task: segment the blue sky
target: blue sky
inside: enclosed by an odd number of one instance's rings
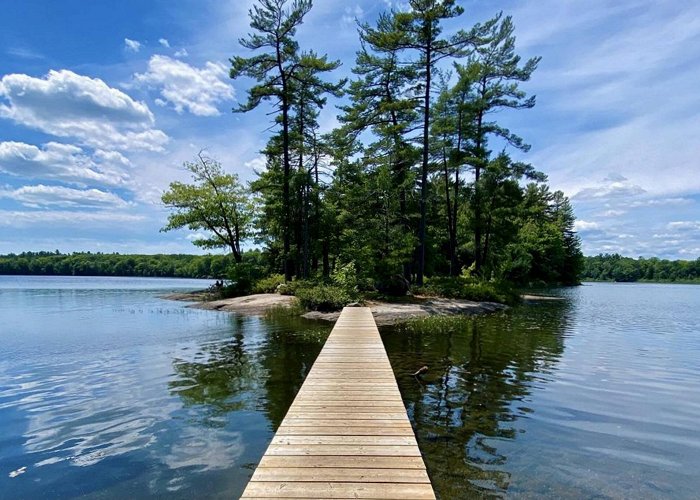
[[[263,109],[244,115],[230,113],[251,82],[228,79],[228,57],[250,54],[236,42],[249,31],[247,13],[253,2],[211,0],[91,2],[68,0],[57,2],[28,0],[3,3],[0,21],[0,253],[41,250],[122,252],[197,252],[189,232],[159,233],[167,215],[158,198],[169,182],[188,178],[180,165],[203,148],[246,181],[264,164],[259,153],[267,139],[268,118]],[[549,175],[551,187],[562,190],[573,200],[585,254],[616,251],[625,255],[693,259],[700,257],[700,6],[696,1],[598,0],[464,1],[465,15],[447,24],[446,32],[487,19],[501,10],[514,17],[520,55],[543,57],[538,70],[524,88],[538,97],[535,109],[500,115],[503,124],[523,136],[533,149],[522,157]],[[350,76],[358,44],[354,19],[372,22],[381,11],[402,2],[318,0],[298,33],[301,45],[343,61],[334,77]],[[337,112],[332,101],[320,118],[323,128],[333,128]]]

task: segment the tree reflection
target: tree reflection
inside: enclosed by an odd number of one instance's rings
[[[221,338],[200,343],[194,353],[188,354],[182,352],[173,361],[173,368],[177,378],[168,383],[171,393],[178,395],[186,406],[197,405],[206,406],[211,416],[218,417],[233,411],[262,411],[270,422],[271,428],[277,429],[324,343],[331,327],[293,318],[248,318],[231,314],[231,331]]]
[[[173,360],[173,368],[178,377],[168,383],[170,391],[181,397],[185,405],[207,405],[215,416],[231,411],[254,408],[256,389],[263,374],[263,370],[255,360],[255,352],[245,346],[245,329],[250,326],[250,321],[239,316],[231,315],[231,334],[221,339],[209,340],[198,345],[195,353],[182,353]]]
[[[526,405],[534,383],[547,382],[564,348],[564,336],[569,308],[565,303],[518,309],[507,314],[483,318],[434,318],[387,330],[383,337],[406,404],[435,487],[443,498],[471,498],[483,496],[499,496],[506,492],[510,477],[506,469],[507,455],[499,451],[499,441],[514,440],[522,429],[518,429],[518,420],[533,411]],[[421,381],[410,375],[424,363],[431,368]]]

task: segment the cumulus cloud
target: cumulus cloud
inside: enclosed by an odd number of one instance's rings
[[[625,210],[611,209],[610,210],[606,210],[596,215],[598,215],[602,217],[617,217],[621,215],[623,215],[627,212]]]
[[[188,241],[192,241],[192,242],[200,240],[207,239],[208,237],[205,233],[199,232],[195,232],[187,235],[185,237]]]
[[[96,223],[113,226],[142,221],[146,218],[142,215],[117,212],[111,210],[89,211],[57,210],[28,210],[24,211],[14,210],[0,210],[0,226],[11,227],[18,227],[35,226],[39,224],[52,225],[58,225],[66,227],[80,227],[85,224]]]
[[[600,226],[597,222],[581,220],[576,220],[574,227],[576,231],[581,232],[596,230],[600,228]]]
[[[115,194],[97,189],[77,189],[60,186],[50,186],[39,184],[40,185],[25,186],[15,189],[0,190],[0,198],[7,198],[18,202],[27,207],[34,208],[50,208],[54,207],[65,208],[125,208],[131,204]]]
[[[110,186],[124,186],[131,180],[127,171],[131,166],[130,161],[119,152],[98,150],[89,155],[81,148],[73,145],[50,142],[40,147],[24,143],[8,141],[0,143],[0,172],[17,177],[27,179],[44,179],[55,180],[78,185],[96,184]]]
[[[630,182],[626,177],[618,174],[609,174],[602,182],[595,186],[591,186],[581,189],[572,196],[572,199],[577,200],[629,197],[643,194],[647,191],[639,186]]]
[[[161,46],[168,48],[170,47],[170,44],[168,40],[164,38],[160,38],[158,41]]]
[[[141,45],[142,44],[138,41],[127,38],[124,38],[125,49],[128,51],[133,52],[135,53],[140,51]]]
[[[160,89],[161,104],[170,103],[179,114],[186,110],[195,115],[202,116],[212,116],[220,114],[216,106],[219,102],[234,99],[234,88],[223,80],[227,77],[226,68],[223,64],[207,62],[203,68],[196,68],[184,62],[161,55],[154,55],[149,62],[147,73],[134,75],[135,81]]]
[[[675,221],[667,223],[667,227],[669,230],[680,231],[700,231],[700,221]]]
[[[249,169],[256,173],[262,172],[266,169],[267,165],[267,161],[263,155],[259,155],[251,160],[244,162],[244,166]]]
[[[177,50],[174,54],[175,57],[182,58],[186,57],[189,55],[188,51],[184,48]]]
[[[168,138],[165,133],[154,128],[154,117],[146,104],[135,100],[120,90],[111,87],[101,80],[80,75],[68,70],[51,71],[43,78],[36,78],[23,74],[6,74],[0,81],[0,117],[6,118],[28,127],[59,137],[74,137],[82,144],[101,149],[129,150],[134,149],[161,151]]]

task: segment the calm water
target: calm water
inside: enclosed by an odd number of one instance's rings
[[[164,290],[205,288],[209,281],[107,278],[24,278],[0,277],[0,498],[234,498],[239,496],[322,346],[330,327],[296,320],[277,322],[184,308],[183,304],[156,298]]]
[[[98,278],[0,278],[0,498],[147,498],[238,497],[322,346],[330,327],[299,320],[243,318],[224,313],[195,310],[157,298],[164,290],[204,287],[200,281]],[[700,480],[700,286],[597,284],[557,292],[567,300],[525,306],[491,317],[385,330],[382,334],[436,491],[444,499],[509,496],[516,498],[698,498]],[[431,368],[421,381],[409,375],[425,363]]]
[[[398,329],[383,336],[435,488],[443,499],[505,496],[519,498],[700,498],[700,287],[690,285],[594,284],[558,291],[568,300],[523,307],[504,315],[443,324],[439,335],[434,329]],[[421,382],[407,374],[425,363],[431,369]]]

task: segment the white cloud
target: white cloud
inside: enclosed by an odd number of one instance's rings
[[[624,197],[640,195],[646,192],[643,188],[630,182],[627,178],[618,174],[608,176],[596,186],[591,186],[581,189],[571,197],[575,200],[583,200]]]
[[[176,57],[181,58],[187,57],[189,54],[187,50],[188,49],[183,48],[178,50],[174,53],[175,58]]]
[[[149,62],[147,73],[133,75],[136,81],[156,88],[160,89],[161,101],[170,103],[179,114],[186,110],[193,114],[200,116],[213,116],[221,114],[216,106],[219,102],[234,99],[234,89],[230,84],[224,81],[227,77],[226,67],[219,63],[207,62],[203,68],[196,68],[184,62],[161,55],[154,55]]]
[[[192,242],[204,239],[207,239],[208,237],[207,235],[201,232],[194,232],[196,233],[191,233],[185,236],[185,237],[188,241],[192,241]]]
[[[638,200],[631,203],[628,205],[632,208],[647,207],[672,206],[685,205],[689,205],[693,203],[693,200],[689,198],[677,197],[673,198],[662,198],[656,199]]]
[[[25,179],[44,179],[57,180],[68,183],[82,185],[95,184],[113,186],[124,186],[131,180],[127,170],[131,166],[130,161],[119,152],[97,150],[90,156],[81,148],[73,145],[50,142],[40,148],[34,145],[17,142],[0,142],[0,172]]]
[[[356,5],[353,7],[347,6],[344,10],[344,14],[342,18],[343,23],[348,24],[354,25],[356,19],[361,20],[364,15],[364,11],[360,5]]]
[[[164,38],[160,38],[158,41],[161,46],[168,48],[170,47],[170,44],[168,40]]]
[[[117,226],[127,223],[139,222],[145,219],[144,215],[131,214],[109,210],[96,211],[46,210],[30,210],[26,211],[0,210],[0,226],[13,227],[18,227],[35,226],[39,224],[50,225],[57,225],[69,227],[80,227],[84,224],[98,223],[102,225]]]
[[[586,231],[596,230],[600,228],[600,226],[597,222],[580,220],[577,220],[576,219],[574,229],[579,232]]]
[[[700,231],[700,221],[672,221],[667,224],[667,228],[670,230],[681,231]]]
[[[0,198],[7,198],[18,202],[27,207],[36,208],[56,207],[65,208],[122,208],[132,205],[115,194],[97,189],[77,189],[60,186],[48,186],[40,184],[31,186],[25,186],[12,190],[0,190]]]
[[[623,215],[627,212],[624,210],[609,209],[598,214],[599,216],[604,217],[617,217],[621,215]]]
[[[257,173],[262,172],[266,169],[267,163],[266,159],[263,155],[259,155],[253,159],[244,163],[245,167]]]
[[[4,104],[0,102],[0,117],[11,119],[18,123],[58,137],[74,137],[81,143],[95,148],[124,150],[139,149],[160,151],[168,140],[167,134],[153,128],[154,117],[146,104],[135,100],[120,90],[110,87],[102,80],[79,75],[69,70],[52,71],[42,79],[22,74],[5,75],[0,81],[0,98],[7,100]]]
[[[130,38],[124,38],[125,48],[125,50],[136,53],[137,52],[139,52],[142,44],[138,41],[129,39]]]

